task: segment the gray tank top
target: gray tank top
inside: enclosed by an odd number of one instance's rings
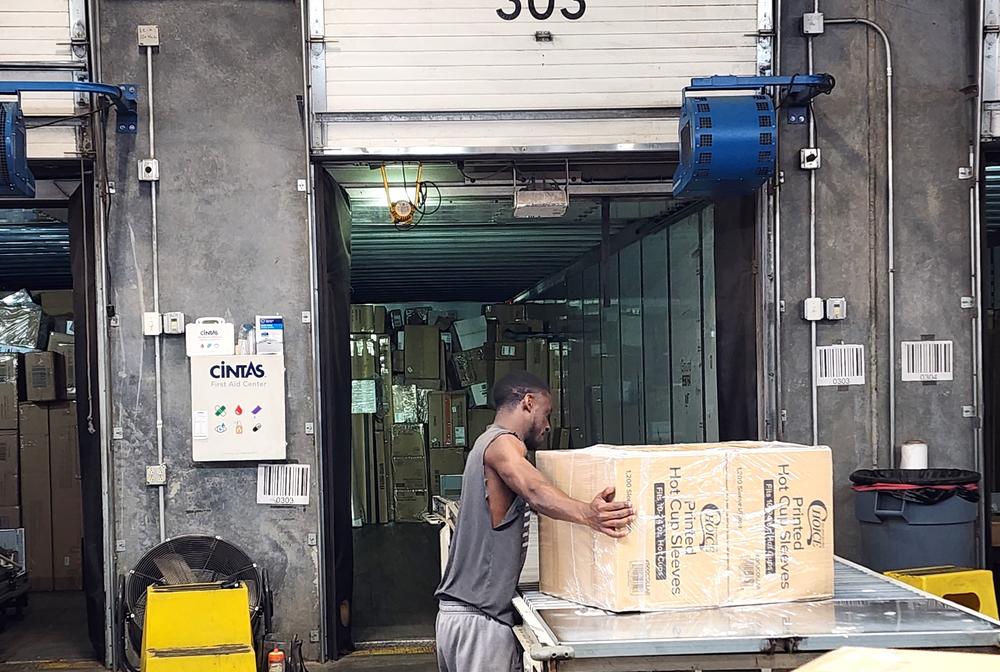
[[[492,424],[476,441],[467,461],[463,477],[461,502],[456,528],[451,541],[449,557],[441,583],[435,595],[439,600],[460,602],[477,608],[487,615],[509,625],[514,625],[514,612],[512,602],[527,553],[530,511],[522,497],[517,495],[499,526],[493,529],[486,489],[484,455],[488,446],[499,436],[514,433]]]

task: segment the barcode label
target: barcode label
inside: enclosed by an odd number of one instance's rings
[[[310,466],[295,464],[259,464],[258,469],[257,504],[286,505],[305,505],[309,504],[310,480]]]
[[[902,372],[901,377],[902,381],[953,381],[953,341],[905,341],[900,343],[902,349],[901,358]]]
[[[816,347],[816,356],[817,386],[832,386],[865,385],[865,364],[864,345],[846,344]]]
[[[630,576],[629,580],[630,586],[630,591],[632,595],[649,595],[647,562],[643,561],[633,561],[630,565]]]

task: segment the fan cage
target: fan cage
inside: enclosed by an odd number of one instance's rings
[[[192,581],[172,581],[170,577],[165,577],[161,567],[182,560],[184,571],[190,570],[190,577],[197,583],[206,583],[239,581],[248,588],[248,606],[252,626],[255,630],[262,613],[261,605],[263,597],[262,580],[259,568],[244,551],[220,538],[206,535],[187,535],[168,540],[156,546],[146,553],[125,577],[124,597],[128,638],[135,651],[141,650],[147,588],[151,586],[160,586],[188,583]]]

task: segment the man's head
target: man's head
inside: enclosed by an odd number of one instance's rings
[[[520,436],[529,449],[538,449],[544,447],[546,435],[550,431],[549,416],[552,409],[552,401],[548,385],[532,374],[524,371],[516,371],[506,375],[493,386],[493,393],[497,414],[497,421]]]

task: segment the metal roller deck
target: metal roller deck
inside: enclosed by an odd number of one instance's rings
[[[537,586],[523,586],[514,602],[525,623],[517,631],[534,670],[582,671],[595,670],[765,669],[789,669],[827,651],[849,645],[887,648],[970,649],[1000,651],[1000,623],[967,609],[916,590],[843,559],[836,558],[834,599],[820,601],[649,613],[617,614],[589,608],[538,592]]]

